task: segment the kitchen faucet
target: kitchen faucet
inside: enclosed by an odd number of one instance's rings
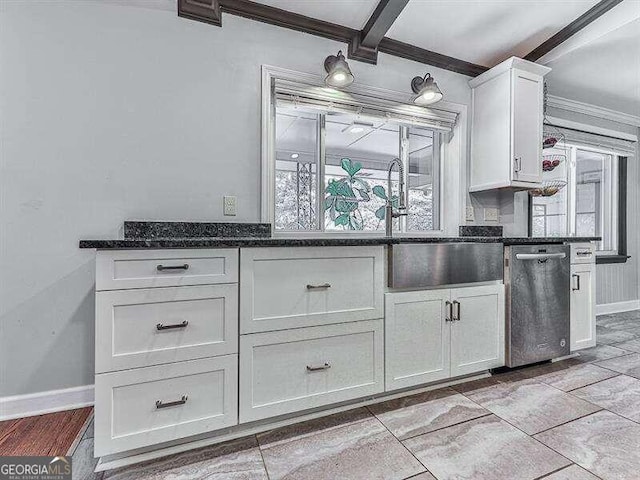
[[[385,218],[386,224],[386,236],[391,238],[393,231],[393,219],[398,217],[407,215],[406,210],[404,194],[404,168],[400,158],[394,158],[388,165],[386,210]],[[398,165],[399,181],[399,191],[398,195],[399,199],[399,204],[398,211],[393,211],[391,175],[394,165]]]

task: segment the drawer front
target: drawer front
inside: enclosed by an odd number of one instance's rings
[[[595,263],[596,256],[596,252],[595,245],[591,243],[571,243],[571,264],[582,264]]]
[[[240,345],[240,422],[242,423],[322,406],[378,393],[383,391],[384,374],[383,361],[383,320],[374,320],[342,324],[298,329],[281,332],[260,333],[241,336]]]
[[[238,249],[200,249],[198,250],[161,250],[139,251],[98,251],[96,259],[96,290],[110,290],[208,284],[233,283],[238,281]]]
[[[237,355],[219,357],[96,375],[95,386],[95,456],[101,456],[170,441],[227,427],[237,424]]]
[[[241,250],[240,316],[241,320],[241,333],[251,333],[381,318],[383,317],[383,247],[330,247],[298,248],[254,248]]]
[[[233,353],[237,353],[238,343],[238,284],[215,285],[110,291],[96,292],[96,373],[100,373]]]

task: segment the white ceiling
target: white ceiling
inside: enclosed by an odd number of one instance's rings
[[[548,64],[552,69],[547,78],[550,93],[559,96],[582,102],[596,105],[633,115],[640,116],[640,20],[635,20],[589,43],[571,51]]]
[[[599,0],[410,0],[387,34],[391,38],[442,54],[484,66],[491,67],[512,56],[523,57],[595,5]],[[552,94],[634,115],[640,115],[640,0],[625,0],[540,59],[539,63],[546,64],[554,69],[548,76],[550,90]],[[257,0],[261,3],[356,29],[362,29],[380,0]]]
[[[487,0],[480,1],[468,0],[411,0],[386,35],[391,38],[419,46],[423,48],[481,65],[491,67],[512,56],[523,57],[597,3],[597,0],[539,0],[521,1]]]

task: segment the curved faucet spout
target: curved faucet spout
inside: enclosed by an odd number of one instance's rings
[[[406,210],[404,188],[404,167],[402,162],[399,158],[395,158],[388,164],[387,179],[387,189],[386,212],[385,218],[386,228],[386,234],[388,237],[392,237],[393,219],[408,214],[403,210]],[[391,176],[394,165],[397,165],[399,177],[398,188],[398,196],[399,200],[398,205],[398,212],[394,212],[392,200],[392,189]]]

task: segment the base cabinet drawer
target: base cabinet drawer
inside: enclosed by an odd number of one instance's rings
[[[383,319],[357,322],[240,336],[240,422],[243,423],[321,406],[382,392],[384,388],[383,345]]]
[[[122,251],[98,251],[96,258],[96,291],[190,285],[197,285],[227,283],[234,283],[238,281],[238,249],[164,250]]]
[[[253,248],[241,249],[240,274],[240,295],[242,300],[240,310],[241,334],[323,325],[382,318],[384,277],[383,247],[333,247]]]
[[[95,456],[101,456],[147,446],[207,432],[237,424],[237,355],[218,357],[95,375]]]
[[[238,305],[238,284],[214,285],[109,291],[96,292],[96,373],[107,372],[234,353],[238,352],[238,323],[237,319]]]

